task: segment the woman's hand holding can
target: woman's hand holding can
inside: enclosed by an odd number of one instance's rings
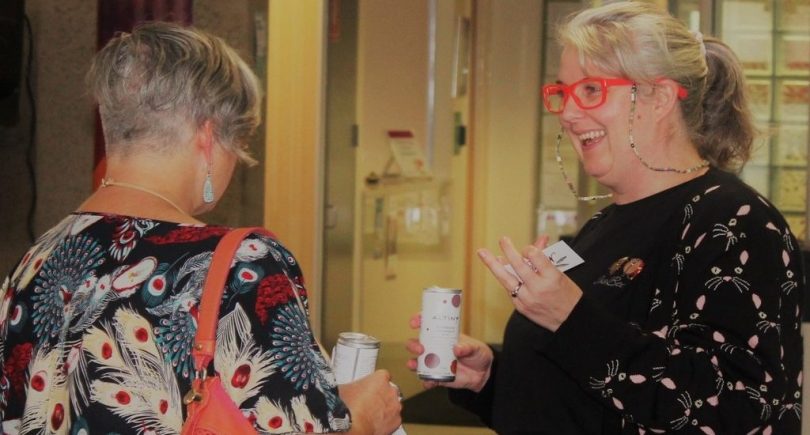
[[[437,386],[442,386],[450,388],[465,389],[478,392],[482,389],[490,377],[492,364],[494,357],[492,349],[483,342],[460,333],[458,342],[453,348],[453,353],[457,361],[455,380],[448,382],[443,382],[432,380],[423,380],[423,386],[427,389]],[[406,345],[407,350],[415,357],[407,362],[408,368],[417,371],[417,357],[424,352],[424,347],[418,339],[409,339]],[[414,314],[410,320],[410,328],[415,329],[420,329],[422,320],[420,314]]]

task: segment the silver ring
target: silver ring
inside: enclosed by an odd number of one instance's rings
[[[512,298],[516,298],[520,289],[523,285],[523,282],[519,282],[511,291],[510,294]]]

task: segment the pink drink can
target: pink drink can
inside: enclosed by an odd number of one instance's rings
[[[425,289],[422,296],[421,326],[419,339],[424,348],[424,352],[418,357],[417,375],[420,379],[438,381],[454,381],[457,363],[453,350],[454,345],[458,342],[461,310],[461,289],[447,288],[434,286]]]

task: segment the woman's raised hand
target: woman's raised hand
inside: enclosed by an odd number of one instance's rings
[[[457,360],[457,368],[455,381],[449,382],[422,381],[424,388],[429,389],[439,385],[450,388],[465,389],[478,392],[483,388],[490,376],[492,363],[494,356],[491,348],[481,341],[472,338],[462,333],[453,350]],[[417,358],[425,349],[417,339],[409,339],[406,345],[407,350],[414,356],[407,363],[408,368],[415,371],[417,367]],[[421,314],[414,314],[410,320],[410,328],[419,329],[421,325]]]
[[[348,407],[352,417],[352,427],[349,434],[358,434],[391,435],[401,424],[401,412],[402,408],[400,393],[397,387],[391,383],[391,376],[387,370],[377,370],[371,374],[352,382],[344,384],[339,386],[339,395]]]
[[[505,257],[496,257],[486,249],[478,249],[478,255],[511,297],[516,310],[537,324],[554,332],[565,321],[582,295],[582,291],[570,278],[555,267],[542,251],[547,243],[547,237],[541,237],[535,244],[527,246],[520,254],[515,248],[510,239],[504,237],[498,242]],[[505,265],[510,265],[515,273],[508,270]]]

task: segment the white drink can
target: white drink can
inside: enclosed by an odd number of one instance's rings
[[[375,371],[380,345],[380,341],[369,335],[357,332],[341,332],[338,337],[337,343],[332,353],[332,365],[337,384],[343,384],[354,381]]]
[[[345,384],[375,372],[376,364],[381,341],[369,335],[357,332],[343,332],[338,335],[337,343],[332,353],[332,366],[337,384]],[[401,425],[391,435],[407,435]]]
[[[458,342],[461,308],[461,289],[444,288],[434,286],[425,289],[422,298],[421,326],[419,339],[424,348],[424,352],[418,357],[417,375],[420,379],[438,381],[454,381],[457,363],[453,350],[454,345]]]

